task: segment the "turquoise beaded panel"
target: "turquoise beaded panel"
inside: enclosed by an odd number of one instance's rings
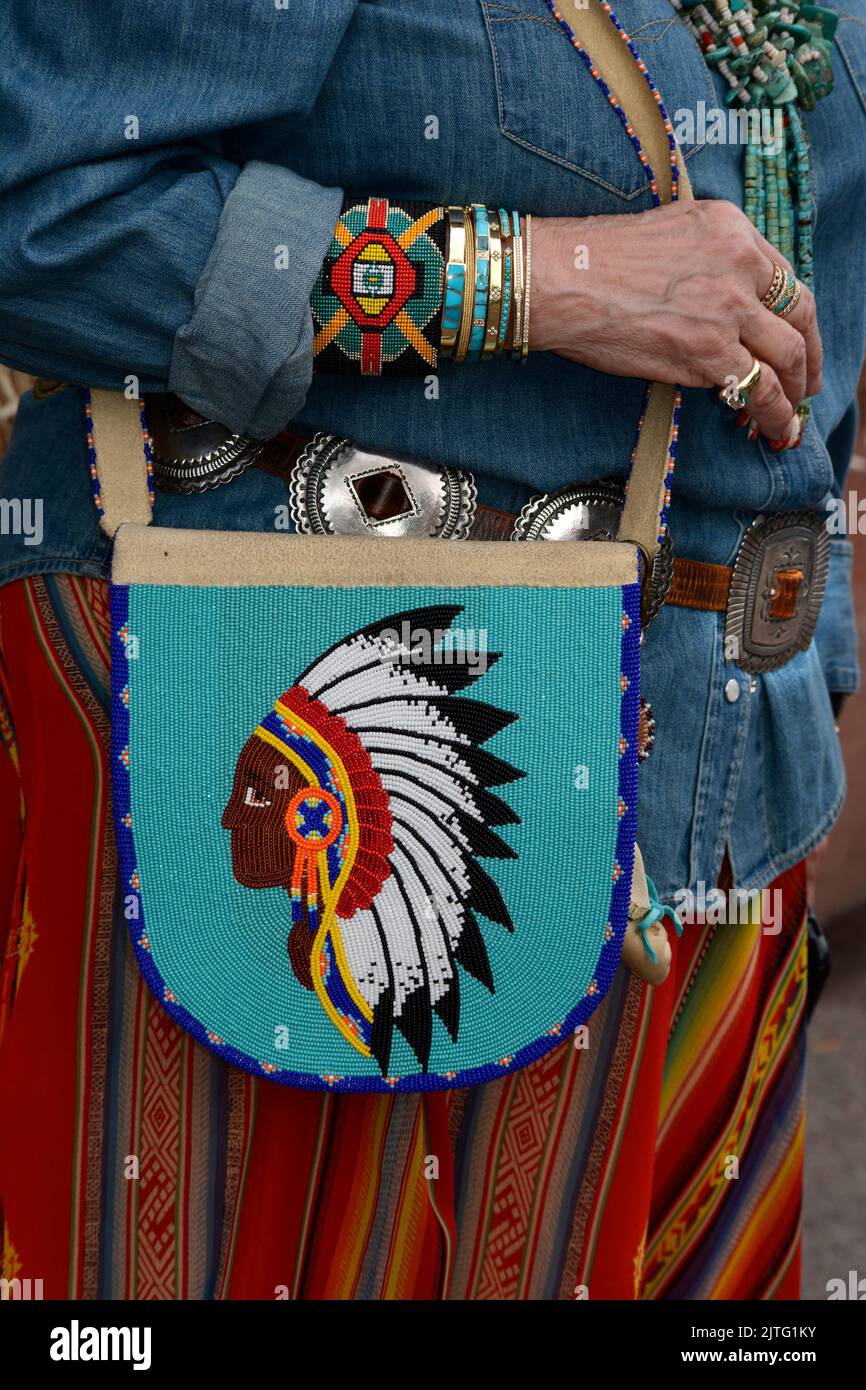
[[[167,1010],[200,1041],[231,1062],[284,1084],[352,1090],[427,1089],[478,1083],[523,1065],[564,1040],[604,997],[618,963],[628,906],[635,830],[639,609],[637,585],[578,591],[506,588],[357,590],[137,586],[113,588],[113,761],[118,842],[132,939],[142,971]],[[383,643],[404,661],[383,673]]]

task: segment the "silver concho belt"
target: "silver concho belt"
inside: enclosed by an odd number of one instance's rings
[[[266,441],[233,432],[227,426],[198,414],[172,393],[147,396],[146,406],[148,425],[151,437],[154,482],[161,491],[178,494],[190,494],[207,491],[234,479],[258,460]]]
[[[344,438],[318,432],[299,456],[292,471],[290,485],[290,509],[297,529],[304,534],[326,535],[330,534],[462,539],[469,535],[476,515],[477,491],[472,475],[451,468],[368,452]]]
[[[347,438],[321,432],[309,441],[289,431],[270,442],[248,438],[195,413],[171,395],[147,399],[157,487],[168,491],[197,492],[221,485],[256,462],[288,479],[292,517],[298,532],[315,535],[368,535],[373,538],[402,537],[516,540],[612,540],[618,536],[625,485],[616,479],[572,485],[531,498],[518,517],[479,503],[472,473],[432,462],[365,450]],[[675,560],[669,534],[654,559],[649,584],[644,586],[643,626],[656,616],[669,593],[674,604],[725,612],[726,658],[752,674],[777,669],[809,645],[818,619],[829,565],[829,538],[823,517],[809,510],[759,517],[747,531],[721,597],[701,598],[695,571],[709,571],[714,591],[725,577],[725,566]]]
[[[613,480],[574,485],[532,498],[518,517],[479,504],[473,474],[443,464],[368,451],[348,439],[320,431],[298,452],[288,476],[291,514],[298,532],[316,535],[337,534],[448,539],[575,540],[613,539],[617,534],[624,497],[623,483]],[[204,492],[231,480],[257,462],[265,467],[269,453],[285,436],[267,442],[232,432],[225,426],[197,414],[171,394],[148,397],[147,408],[152,441],[154,479],[159,490],[178,493]],[[654,561],[650,586],[645,587],[644,625],[658,612],[670,584],[672,553],[668,538]]]

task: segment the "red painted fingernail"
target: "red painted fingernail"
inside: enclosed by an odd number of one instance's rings
[[[787,449],[794,449],[799,447],[803,433],[803,423],[800,415],[794,415],[784,436],[776,440],[767,440],[768,445],[772,451],[777,452]]]

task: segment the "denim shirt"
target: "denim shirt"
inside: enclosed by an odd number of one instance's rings
[[[598,373],[549,354],[532,354],[525,369],[509,362],[441,367],[433,391],[423,379],[313,376],[309,293],[330,241],[343,193],[512,206],[541,215],[626,214],[651,207],[646,175],[615,114],[541,0],[297,0],[239,5],[221,0],[7,0],[0,26],[7,60],[0,75],[0,359],[37,375],[117,389],[133,375],[142,391],[174,390],[199,411],[263,438],[290,422],[350,435],[371,448],[442,460],[474,471],[482,501],[516,511],[532,493],[625,471],[644,384]],[[837,538],[819,630],[809,649],[755,682],[723,659],[723,615],[667,607],[646,635],[641,683],[657,719],[656,745],[641,773],[640,843],[661,894],[717,877],[726,848],[741,885],[761,886],[817,844],[839,812],[845,784],[828,691],[851,691],[858,682],[847,540]],[[842,490],[856,428],[856,385],[866,346],[866,0],[844,0],[834,53],[835,90],[804,118],[813,156],[816,294],[825,350],[825,385],[798,450],[776,454],[747,440],[712,392],[688,390],[684,400],[670,524],[677,554],[729,565],[756,515],[820,504]],[[25,397],[0,475],[0,497],[43,499],[42,543],[0,534],[0,582],[51,570],[106,576],[109,550],[93,511],[79,393],[70,389],[38,402]],[[617,8],[671,112],[722,106],[725,89],[666,0],[622,0]],[[162,525],[267,530],[286,500],[284,483],[256,469],[227,486],[195,499],[159,496],[154,517]],[[743,146],[702,142],[684,147],[695,196],[743,202]]]

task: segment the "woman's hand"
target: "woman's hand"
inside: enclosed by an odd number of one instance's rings
[[[756,357],[762,364],[760,384],[751,397],[747,412],[770,440],[779,440],[795,427],[793,418],[798,402],[822,389],[822,352],[813,296],[804,286],[796,309],[783,320],[760,303],[772,281],[775,262],[789,269],[787,260],[767,242],[734,204],[724,201],[701,200],[670,204],[640,214],[574,218],[533,218],[530,348],[553,352],[610,374],[720,389],[729,378],[744,379]]]

